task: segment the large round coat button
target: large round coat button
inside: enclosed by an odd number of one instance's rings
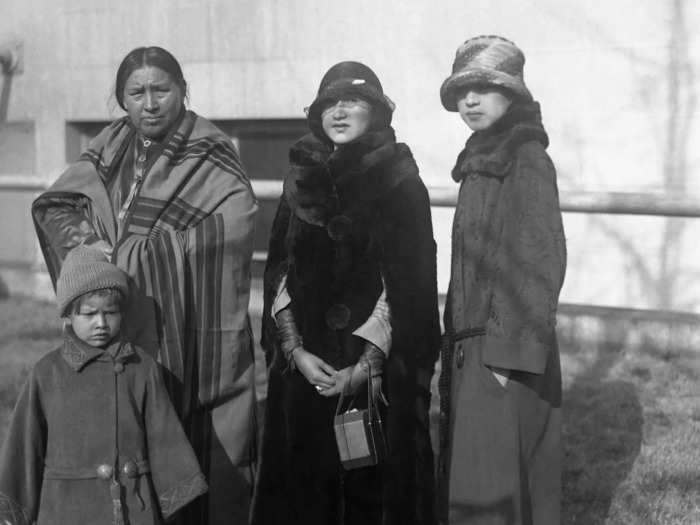
[[[119,374],[123,372],[124,370],[124,364],[120,362],[118,362],[114,364],[114,372],[117,374]]]
[[[136,463],[132,461],[127,461],[122,467],[122,472],[125,476],[129,478],[133,478],[137,477],[138,473],[138,469]]]
[[[352,220],[348,217],[344,215],[337,215],[329,220],[327,227],[327,231],[330,238],[335,241],[342,241],[352,230]]]
[[[350,310],[345,304],[339,303],[330,307],[326,313],[325,318],[327,324],[331,329],[338,330],[346,328],[350,322],[351,312]]]
[[[97,467],[97,474],[98,478],[103,480],[107,480],[111,479],[113,473],[113,469],[111,465],[106,464],[102,464]]]

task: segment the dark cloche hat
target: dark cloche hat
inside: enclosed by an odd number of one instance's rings
[[[316,98],[306,110],[309,122],[320,127],[321,113],[327,104],[349,96],[355,96],[367,100],[378,114],[380,122],[388,126],[391,122],[392,114],[395,107],[394,103],[384,94],[382,86],[376,74],[367,66],[361,63],[352,61],[345,61],[336,64],[330,68],[322,78]]]

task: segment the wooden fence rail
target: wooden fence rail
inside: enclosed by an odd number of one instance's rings
[[[578,191],[560,191],[560,207],[563,212],[578,213],[620,214],[694,218],[700,217],[700,197],[656,193],[600,192]],[[46,188],[46,182],[34,176],[24,175],[0,175],[0,191],[34,191],[39,192]],[[458,187],[454,185],[449,187],[429,187],[431,205],[437,207],[454,207],[457,201]],[[282,182],[275,180],[253,180],[252,185],[259,200],[276,200],[282,193]]]

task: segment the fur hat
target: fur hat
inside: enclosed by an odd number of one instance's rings
[[[382,127],[390,125],[395,105],[384,93],[381,83],[375,73],[367,66],[361,63],[352,61],[345,61],[334,65],[326,72],[321,81],[316,98],[309,107],[305,109],[311,129],[319,138],[324,138],[321,122],[321,113],[328,104],[350,96],[354,96],[367,100],[372,106]]]
[[[469,85],[480,84],[499,86],[510,91],[516,96],[526,101],[532,100],[532,96],[524,82],[523,75],[523,70],[525,59],[523,52],[512,42],[499,36],[491,35],[483,35],[466,40],[457,50],[451,74],[443,83],[440,92],[443,106],[449,111],[457,111],[456,96],[459,89]]]
[[[59,312],[62,317],[66,315],[66,310],[74,300],[84,294],[98,290],[112,288],[120,290],[126,300],[129,293],[128,276],[120,269],[108,261],[106,257],[101,250],[80,244],[68,253],[63,263],[59,277],[56,284],[56,292]]]

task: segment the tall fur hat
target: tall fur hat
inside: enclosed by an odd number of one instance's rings
[[[372,105],[377,121],[381,127],[390,125],[395,105],[384,93],[382,86],[378,78],[371,68],[361,63],[352,61],[345,61],[336,64],[330,68],[322,78],[316,98],[306,110],[310,128],[320,139],[324,136],[321,124],[321,113],[326,106],[343,98],[354,96],[366,100]]]
[[[113,288],[120,290],[126,300],[129,293],[128,277],[124,272],[109,261],[101,250],[83,245],[79,245],[71,250],[67,255],[63,263],[59,277],[56,284],[56,292],[59,312],[62,317],[66,315],[66,310],[74,300],[84,294],[102,289]]]
[[[442,104],[449,111],[457,111],[456,97],[459,90],[465,86],[478,84],[499,86],[510,91],[518,98],[528,101],[532,100],[532,95],[524,83],[523,74],[525,59],[523,52],[512,42],[502,37],[494,35],[482,35],[467,40],[457,49],[451,75],[443,82],[440,92]]]

